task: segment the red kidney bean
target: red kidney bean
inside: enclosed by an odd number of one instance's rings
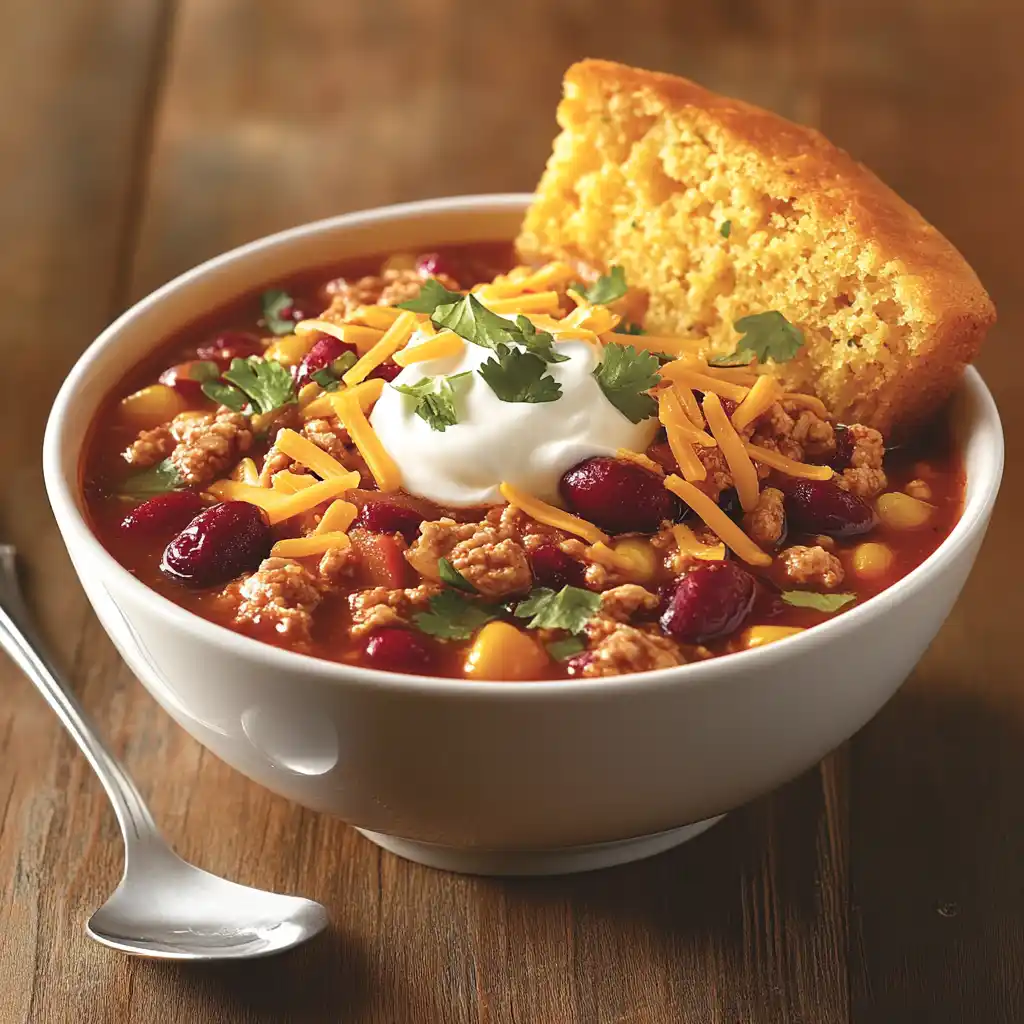
[[[133,535],[166,536],[179,531],[204,509],[204,502],[196,492],[182,490],[158,495],[145,501],[126,515],[120,525],[121,530]]]
[[[365,644],[365,654],[368,664],[375,669],[402,673],[423,674],[430,673],[437,659],[436,646],[426,636],[408,629],[395,627],[377,629],[370,635]]]
[[[567,585],[582,587],[584,583],[585,567],[581,562],[562,551],[553,543],[545,543],[531,552],[529,557],[534,580],[539,585],[558,590]]]
[[[835,452],[827,464],[835,471],[840,473],[850,466],[854,449],[854,434],[846,427],[840,426],[835,429],[835,439],[836,443]]]
[[[330,335],[323,335],[317,340],[301,362],[296,372],[296,386],[300,388],[309,382],[313,374],[327,367],[346,352],[356,352],[355,347],[340,340]]]
[[[402,369],[398,364],[389,361],[379,365],[368,374],[367,379],[382,379],[386,382],[390,382],[396,378]]]
[[[245,572],[255,570],[270,551],[272,544],[271,530],[266,515],[258,506],[243,501],[228,501],[208,507],[194,518],[166,547],[161,562],[161,569],[167,577],[187,586],[201,588],[225,583]]]
[[[681,577],[660,620],[662,630],[683,643],[702,643],[731,633],[740,626],[749,613],[755,600],[756,586],[753,576],[733,562],[710,562]]]
[[[386,534],[400,533],[407,543],[411,544],[419,534],[423,518],[415,509],[386,500],[370,500],[363,505],[353,523],[353,527],[361,528],[373,533]]]
[[[865,533],[875,525],[874,513],[870,505],[855,495],[841,488],[834,481],[798,480],[794,482],[791,478],[784,484],[785,506],[789,528],[800,532],[824,534],[835,537],[847,537]]]
[[[676,520],[681,512],[681,501],[663,486],[662,477],[632,461],[602,456],[588,459],[569,470],[560,481],[560,493],[567,506],[583,518],[612,533],[638,532],[655,533],[663,520]]]
[[[174,365],[163,371],[159,377],[159,382],[174,389],[191,404],[196,404],[203,401],[202,382],[191,377],[191,370],[200,360],[194,360]]]
[[[227,330],[219,333],[208,343],[197,348],[196,355],[198,360],[208,360],[216,362],[222,370],[228,369],[233,358],[245,358],[249,356],[259,354],[264,350],[258,336],[249,332],[240,330]]]

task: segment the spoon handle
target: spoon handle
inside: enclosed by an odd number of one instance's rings
[[[57,671],[34,630],[18,584],[14,547],[0,544],[0,644],[38,689],[82,751],[97,775],[112,803],[126,840],[132,838],[141,839],[156,832],[156,826],[140,793],[122,766],[102,742],[70,687]]]

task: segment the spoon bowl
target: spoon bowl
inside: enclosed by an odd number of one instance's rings
[[[92,915],[86,927],[87,934],[100,943],[123,952],[160,959],[200,961],[255,958],[283,952],[317,935],[329,923],[325,908],[310,900],[250,888],[221,878],[183,861],[164,842],[137,788],[124,769],[103,744],[71,690],[50,661],[32,629],[17,581],[14,547],[0,544],[0,643],[46,699],[93,767],[113,805],[125,842],[125,868],[121,881],[107,902]]]
[[[86,925],[87,933],[99,943],[123,952],[164,959],[195,960],[250,958],[276,954],[300,944],[322,931],[329,921],[323,906],[307,899],[268,892],[230,882],[183,861],[162,844],[137,847],[120,884],[104,905],[95,911]]]

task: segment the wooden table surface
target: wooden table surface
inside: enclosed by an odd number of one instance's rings
[[[0,54],[0,452],[0,534],[22,550],[31,605],[78,691],[150,798],[154,813],[184,857],[247,883],[303,893],[327,904],[335,924],[329,935],[282,959],[225,967],[178,967],[127,959],[88,942],[82,923],[120,877],[120,838],[100,786],[31,686],[0,658],[0,1022],[465,1022],[1005,1022],[1024,1020],[1024,690],[1018,644],[1024,601],[1017,576],[1024,549],[1012,506],[1024,493],[1016,468],[1024,455],[1024,260],[1024,9],[1019,0],[805,0],[588,2],[581,0],[374,0],[7,0]],[[845,747],[780,791],[736,812],[693,844],[642,864],[564,880],[492,881],[435,873],[384,854],[339,822],[286,803],[226,768],[173,724],[121,665],[78,588],[45,500],[38,461],[44,418],[61,377],[90,339],[127,304],[201,259],[272,230],[340,211],[442,194],[530,189],[548,152],[562,70],[585,54],[678,72],[817,126],[876,170],[956,241],[994,294],[1001,318],[980,362],[1006,419],[1009,470],[989,537],[962,600],[914,675],[881,714]]]

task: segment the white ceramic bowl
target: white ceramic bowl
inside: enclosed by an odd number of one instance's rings
[[[521,683],[481,683],[374,672],[318,660],[264,645],[198,618],[143,586],[101,547],[83,518],[77,475],[86,425],[123,372],[162,339],[210,308],[253,287],[353,255],[513,236],[529,196],[495,195],[431,201],[336,217],[264,238],[204,264],[163,287],[121,316],[82,356],[60,391],[50,417],[44,447],[45,480],[56,518],[81,581],[101,621],[129,665],[157,701],[194,737],[248,777],[304,805],[338,815],[390,850],[434,866],[486,873],[531,873],[582,870],[650,855],[696,834],[722,814],[805,770],[867,722],[905,679],[949,613],[975,560],[997,494],[1003,459],[1001,427],[993,400],[976,371],[968,370],[954,408],[968,468],[967,508],[952,533],[926,562],[885,592],[822,626],[766,647],[694,665],[619,678]]]

